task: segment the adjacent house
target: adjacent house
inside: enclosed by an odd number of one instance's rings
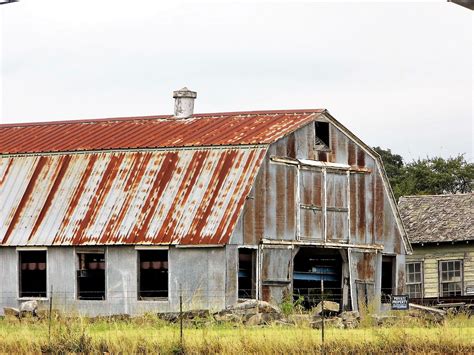
[[[175,115],[0,125],[0,307],[17,305],[24,300],[37,299],[46,303],[51,297],[55,308],[90,315],[177,311],[181,298],[185,308],[221,309],[248,297],[278,303],[294,294],[302,295],[308,303],[320,295],[321,280],[325,281],[326,295],[350,310],[371,302],[379,305],[381,293],[403,292],[405,283],[405,256],[411,249],[379,156],[324,109],[193,114],[195,93],[185,88],[175,92]]]
[[[474,301],[474,193],[464,194],[424,196],[408,196],[400,198],[399,207],[403,221],[413,248],[413,254],[407,257],[406,264],[406,276],[407,292],[411,298],[424,299],[424,301],[449,301],[467,299]]]

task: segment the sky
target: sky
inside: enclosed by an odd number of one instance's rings
[[[468,160],[473,160],[473,12],[460,6],[440,0],[412,2],[407,1],[323,2],[265,2],[261,1],[221,2],[130,0],[21,0],[16,3],[0,6],[0,123],[7,123],[168,114],[173,112],[172,91],[185,86],[198,92],[194,112],[213,112],[313,108],[324,108],[368,145],[385,147],[403,156],[406,162],[429,156],[447,157],[465,153]]]

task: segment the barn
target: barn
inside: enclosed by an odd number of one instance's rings
[[[324,297],[340,303],[343,309],[356,309],[371,302],[378,308],[385,295],[404,292],[405,282],[405,257],[411,250],[380,157],[325,110],[319,109],[193,114],[196,93],[184,88],[174,92],[175,112],[171,115],[0,125],[0,307],[16,307],[20,302],[33,299],[45,304],[52,298],[56,308],[88,315],[129,314],[177,311],[181,299],[186,309],[222,309],[243,299],[258,299],[278,303],[292,297],[301,297],[308,306],[321,298],[321,284],[324,280]]]

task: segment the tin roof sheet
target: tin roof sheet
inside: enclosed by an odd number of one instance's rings
[[[0,213],[0,246],[17,246],[143,244],[226,244],[229,239],[267,149],[266,145],[258,147],[241,147],[176,149],[140,151],[130,151],[10,156],[0,157],[0,199],[2,206]],[[77,148],[82,139],[89,142],[81,147],[96,147],[122,146],[126,140],[120,140],[118,145],[113,145],[112,132],[101,130],[102,124],[90,124],[42,125],[24,129],[27,136],[16,135],[22,142],[16,145],[10,139],[8,144],[2,141],[2,150],[12,151],[19,150],[67,149]],[[216,121],[212,125],[227,132],[220,135],[221,139],[207,139],[214,142],[245,141],[261,141],[255,138],[245,140],[246,132],[242,127],[243,138],[238,139],[227,130],[226,125]],[[152,134],[141,140],[139,132],[146,133],[156,123],[138,123],[139,129],[129,132],[132,142],[147,143]],[[157,123],[159,142],[172,142],[172,133],[163,133],[168,129],[175,128],[175,122]],[[111,127],[114,132],[125,132],[118,123],[106,123],[104,127]],[[269,132],[260,128],[260,135],[252,132],[253,137],[268,137]],[[74,132],[82,132],[77,139],[63,138]],[[203,141],[197,132],[187,142]],[[134,122],[124,121],[125,125],[134,127]],[[97,127],[97,134],[90,130],[91,126]],[[101,138],[99,132],[111,134]],[[192,120],[182,126],[194,125]],[[69,132],[62,136],[62,130]]]
[[[103,150],[118,149],[170,147],[182,147],[269,144],[311,121],[319,114],[326,111],[319,109],[310,110],[276,111],[263,111],[205,114],[197,114],[187,119],[176,119],[171,116],[157,116],[56,122],[0,125],[0,154]]]

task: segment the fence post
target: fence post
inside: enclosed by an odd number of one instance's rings
[[[180,298],[179,296],[180,304],[180,317],[179,315],[180,321],[180,342],[181,350],[183,350],[183,313],[182,296],[182,289],[180,286]]]
[[[322,352],[324,355],[324,351],[325,331],[325,325],[324,306],[324,280],[325,279],[321,278],[321,310],[322,322],[321,327],[322,333],[321,331],[322,347]]]
[[[48,335],[48,341],[49,347],[51,344],[51,332],[52,314],[53,296],[53,285],[50,286],[50,290],[49,309],[49,316]]]

